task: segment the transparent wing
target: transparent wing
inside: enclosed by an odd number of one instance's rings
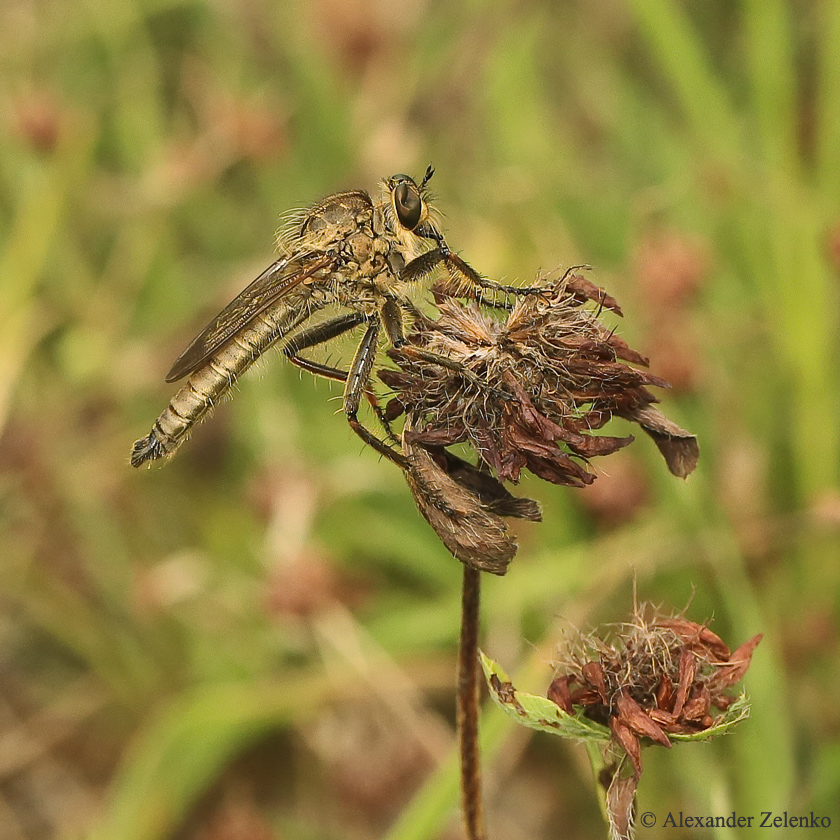
[[[173,382],[195,371],[266,309],[317,272],[334,264],[335,259],[322,253],[314,253],[292,259],[285,257],[277,260],[264,271],[216,316],[177,359],[166,377],[166,382]]]

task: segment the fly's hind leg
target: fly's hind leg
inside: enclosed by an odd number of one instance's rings
[[[282,349],[285,356],[294,364],[309,372],[332,380],[346,383],[345,388],[345,413],[347,414],[347,396],[357,359],[365,339],[357,352],[350,372],[305,358],[299,355],[302,350],[319,345],[337,337],[369,319],[360,313],[349,313],[304,330],[285,343]],[[389,446],[364,427],[356,418],[362,392],[364,394],[390,438],[396,443],[399,443],[372,390],[368,385],[370,370],[375,359],[376,343],[374,335],[373,345],[365,376],[361,383],[353,386],[359,389],[355,399],[355,409],[352,420],[348,414],[348,421],[356,433],[379,452],[401,464],[401,456],[397,455]]]
[[[364,336],[355,353],[346,381],[344,393],[344,411],[349,424],[359,437],[377,451],[402,468],[407,468],[407,460],[386,443],[369,431],[357,418],[362,393],[366,393],[371,371],[375,360],[380,323],[378,318],[370,321]]]
[[[310,372],[335,381],[346,382],[348,375],[346,371],[327,365],[319,363],[298,355],[302,350],[319,345],[339,336],[364,322],[366,317],[360,313],[349,313],[324,322],[303,330],[283,345],[282,352],[292,363]]]

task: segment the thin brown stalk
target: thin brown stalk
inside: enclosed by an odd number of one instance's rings
[[[486,834],[483,818],[480,764],[480,752],[478,735],[479,694],[478,645],[480,593],[480,571],[465,565],[464,570],[462,594],[462,615],[459,650],[457,712],[460,751],[462,812],[466,836],[470,840],[486,840]]]

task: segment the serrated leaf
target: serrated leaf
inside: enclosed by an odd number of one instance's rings
[[[746,693],[742,693],[718,719],[714,725],[703,731],[691,734],[680,734],[668,733],[669,738],[674,741],[703,741],[722,734],[727,734],[739,723],[750,716],[750,706]]]
[[[610,733],[607,728],[583,717],[581,713],[569,715],[548,698],[522,692],[516,690],[504,670],[494,661],[479,651],[481,663],[492,698],[507,714],[519,723],[533,729],[577,740],[595,740],[605,742],[610,741]]]

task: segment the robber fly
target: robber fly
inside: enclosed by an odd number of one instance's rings
[[[520,293],[530,290],[504,286],[484,278],[448,247],[428,199],[427,185],[434,171],[430,165],[419,185],[408,175],[398,174],[384,181],[377,201],[362,189],[333,194],[298,215],[279,239],[283,253],[211,321],[178,358],[165,378],[168,383],[190,376],[154,424],[149,434],[134,444],[130,459],[134,467],[174,453],[197,422],[229,391],[237,379],[271,346],[282,340],[281,350],[292,363],[317,375],[344,382],[343,408],[350,426],[369,446],[404,467],[404,457],[362,424],[357,416],[362,396],[369,393],[369,379],[382,329],[395,348],[405,344],[403,316],[417,311],[407,296],[408,285],[443,267],[458,294],[493,303],[495,292]],[[346,371],[307,359],[301,353],[364,324],[365,332]],[[346,312],[318,323],[308,324],[315,314],[329,306],[337,306]]]

